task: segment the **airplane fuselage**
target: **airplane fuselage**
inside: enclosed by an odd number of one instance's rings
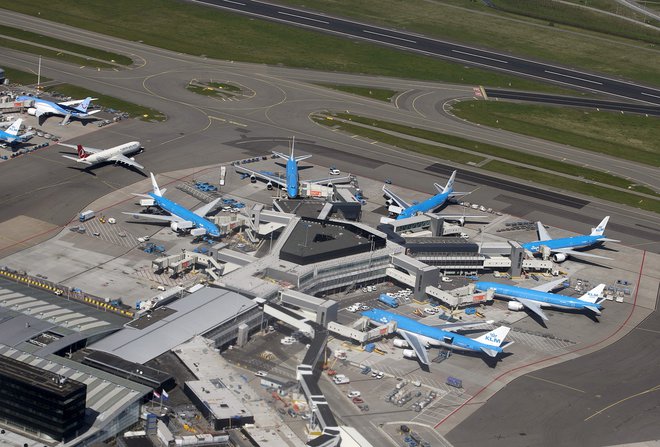
[[[288,157],[286,165],[286,188],[288,197],[292,199],[298,197],[299,187],[299,174],[297,162],[295,159],[289,158]]]
[[[127,143],[92,154],[79,161],[86,161],[93,164],[105,162],[109,160],[113,157],[117,155],[125,155],[134,153],[140,150],[141,145],[139,141],[135,141]]]
[[[599,236],[581,235],[577,236],[540,241],[535,241],[523,244],[522,245],[523,248],[533,253],[538,253],[541,246],[547,246],[552,250],[570,248],[582,248],[592,246],[600,242],[600,239],[604,238],[604,235]]]
[[[486,348],[493,351],[502,352],[502,348],[498,346],[488,345],[479,342],[466,336],[443,330],[436,327],[428,326],[413,319],[386,311],[379,309],[373,309],[368,311],[362,312],[362,315],[367,317],[376,324],[382,325],[396,320],[397,327],[397,331],[402,332],[407,332],[413,334],[423,341],[430,345],[437,346],[443,346],[452,349],[477,352],[481,352],[481,348]],[[497,341],[498,344],[502,341]]]
[[[535,302],[544,308],[573,309],[585,309],[587,306],[602,309],[601,305],[580,300],[576,298],[514,286],[492,282],[480,282],[475,283],[475,289],[482,291],[493,289],[496,296],[512,300],[519,298]]]
[[[427,199],[420,203],[411,206],[405,209],[397,216],[397,220],[412,217],[419,213],[423,213],[427,212],[432,211],[444,205],[452,191],[452,190],[437,194]]]
[[[215,224],[200,216],[188,209],[164,197],[152,193],[148,193],[149,196],[153,198],[155,204],[172,215],[176,216],[186,221],[192,222],[195,228],[202,228],[206,230],[207,234],[214,237],[219,237],[221,233],[219,229]]]

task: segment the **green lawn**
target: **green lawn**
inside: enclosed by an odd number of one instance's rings
[[[563,92],[568,90],[531,80],[465,66],[428,57],[370,44],[366,42],[347,39],[230,13],[217,9],[174,0],[117,0],[110,2],[87,0],[77,0],[74,9],[67,0],[52,0],[46,3],[34,0],[15,2],[0,0],[1,7],[33,15],[40,15],[54,21],[151,45],[194,55],[205,55],[212,58],[344,72],[389,76],[540,91]],[[184,23],[186,32],[174,32]]]
[[[92,59],[88,59],[78,56],[25,43],[12,40],[6,38],[0,37],[0,48],[7,48],[44,57],[63,61],[82,66],[88,66],[98,68],[109,68],[113,67],[112,65]],[[37,65],[37,58],[35,55],[35,68]]]
[[[5,73],[5,77],[8,78],[11,83],[14,83],[24,85],[37,84],[37,73],[30,73],[15,69],[7,67],[2,67]],[[41,76],[41,82],[46,82],[51,80],[43,76]]]
[[[275,0],[280,3],[339,16],[348,17],[397,29],[406,30],[485,48],[492,48],[507,54],[514,54],[598,72],[654,85],[660,85],[660,73],[658,67],[660,31],[639,27],[628,39],[610,34],[630,26],[620,19],[613,23],[605,14],[593,14],[586,16],[574,11],[574,6],[552,2],[552,8],[546,7],[548,0],[510,0],[527,8],[525,13],[536,9],[536,15],[542,14],[548,18],[542,19],[507,12],[488,7],[480,0],[445,0],[441,1],[407,0],[404,5],[400,0],[362,0],[358,2],[350,0]],[[556,14],[561,14],[566,19],[575,18],[569,26],[557,23]],[[633,40],[639,36],[643,32],[643,41]],[[591,31],[596,26],[604,32]],[[500,0],[495,0],[495,4],[500,4]],[[555,21],[550,25],[553,16]]]
[[[629,114],[537,105],[522,104],[499,101],[467,101],[454,104],[452,112],[462,118],[485,125],[561,143],[584,149],[654,166],[660,166],[660,118]]]
[[[57,92],[63,95],[78,98],[84,98],[88,96],[98,98],[94,103],[105,107],[115,109],[127,113],[132,117],[137,117],[144,121],[164,121],[167,117],[156,110],[125,101],[120,99],[105,95],[80,87],[67,84],[60,84],[46,88],[48,92]]]
[[[487,170],[562,189],[651,211],[660,212],[660,201],[590,183],[582,180],[562,177],[559,181],[556,174],[497,160],[490,160],[480,167]],[[336,128],[350,134],[364,137],[403,149],[464,164],[473,164],[486,160],[477,156],[456,150],[413,141],[376,130],[315,115],[314,121],[325,126]],[[556,169],[570,175],[576,175],[569,169],[572,165],[559,162],[555,163],[551,160],[540,157],[530,157],[526,154],[518,153],[520,157],[518,161],[532,165],[539,162],[544,169]],[[464,144],[471,140],[455,140],[453,136],[445,140],[445,135],[413,128],[409,128],[406,134],[454,145],[458,142]],[[400,126],[360,117],[353,116],[353,121],[371,125],[380,124],[378,128],[400,131],[405,129]],[[475,142],[471,142],[467,148],[484,153],[490,153],[496,149],[510,151],[507,149]],[[607,180],[614,186],[625,185],[625,179],[594,171],[594,175],[601,174],[598,181]],[[649,188],[637,188],[636,191],[654,194]],[[586,171],[582,167],[577,174],[582,174]],[[346,119],[347,115],[335,114],[339,117]]]
[[[132,65],[132,59],[126,56],[90,47],[76,43],[42,35],[21,29],[4,25],[0,25],[0,34],[54,48],[101,60],[102,61],[124,65]]]
[[[316,83],[316,84],[324,87],[349,93],[382,101],[389,102],[399,92],[392,90],[366,87],[342,85],[340,84]]]

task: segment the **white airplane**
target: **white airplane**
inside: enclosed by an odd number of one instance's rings
[[[33,102],[33,106],[28,108],[27,113],[40,119],[41,116],[57,115],[65,117],[60,124],[65,125],[69,123],[71,117],[82,119],[91,117],[92,115],[101,112],[98,110],[88,111],[88,107],[94,98],[88,97],[82,100],[75,100],[59,103],[31,96],[18,96],[17,101],[24,101],[28,100]]]
[[[61,146],[69,147],[77,149],[78,153],[78,157],[62,155],[65,158],[89,165],[94,165],[106,162],[122,163],[128,166],[143,169],[143,166],[134,161],[133,157],[127,157],[126,154],[130,154],[138,152],[142,150],[140,142],[136,141],[126,143],[107,149],[98,149],[87,147],[80,145],[72,145],[60,143]]]

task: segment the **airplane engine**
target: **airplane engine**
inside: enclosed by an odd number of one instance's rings
[[[170,225],[171,229],[176,232],[178,232],[180,229],[178,222],[171,222]]]
[[[508,304],[508,309],[514,311],[521,311],[524,309],[524,305],[519,302],[515,301],[509,301]]]
[[[329,188],[332,188],[333,187],[333,183],[332,182],[328,182],[326,186]]]
[[[460,226],[464,226],[465,224],[465,219],[464,217],[460,217],[457,221],[459,225]]]
[[[35,116],[36,114],[36,108],[31,108],[33,107],[29,108],[28,107],[27,113],[32,116]]]
[[[392,205],[393,201],[393,200],[388,198],[385,202],[387,206],[388,206]]]
[[[252,175],[250,177],[250,182],[252,183],[256,183],[257,180],[256,176]]]
[[[566,254],[562,253],[557,253],[552,256],[552,260],[557,263],[560,263],[566,260],[567,256]]]
[[[270,182],[268,182],[267,185],[266,184],[268,190],[272,190],[273,188],[273,184]]]
[[[398,339],[394,339],[396,340],[393,340],[393,344],[395,347],[402,348],[408,348],[410,347],[407,341]]]
[[[404,349],[402,352],[404,358],[413,359],[417,359],[417,356],[414,350],[410,349]]]

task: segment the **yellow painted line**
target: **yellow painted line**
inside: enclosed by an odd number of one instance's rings
[[[212,116],[208,116],[210,120],[211,119],[216,120],[224,122],[228,121],[227,120],[223,118]]]
[[[585,393],[585,391],[556,382],[531,375],[528,375],[528,377],[541,381],[548,383],[565,388],[582,393]]]
[[[630,399],[637,397],[656,391],[660,390],[660,385],[656,385],[655,387],[649,389],[633,395],[629,396],[614,403],[596,412],[590,416],[584,419],[585,422],[598,415],[613,407]]]
[[[230,124],[239,125],[237,126],[247,127],[247,124],[240,123],[233,121],[229,121]]]

